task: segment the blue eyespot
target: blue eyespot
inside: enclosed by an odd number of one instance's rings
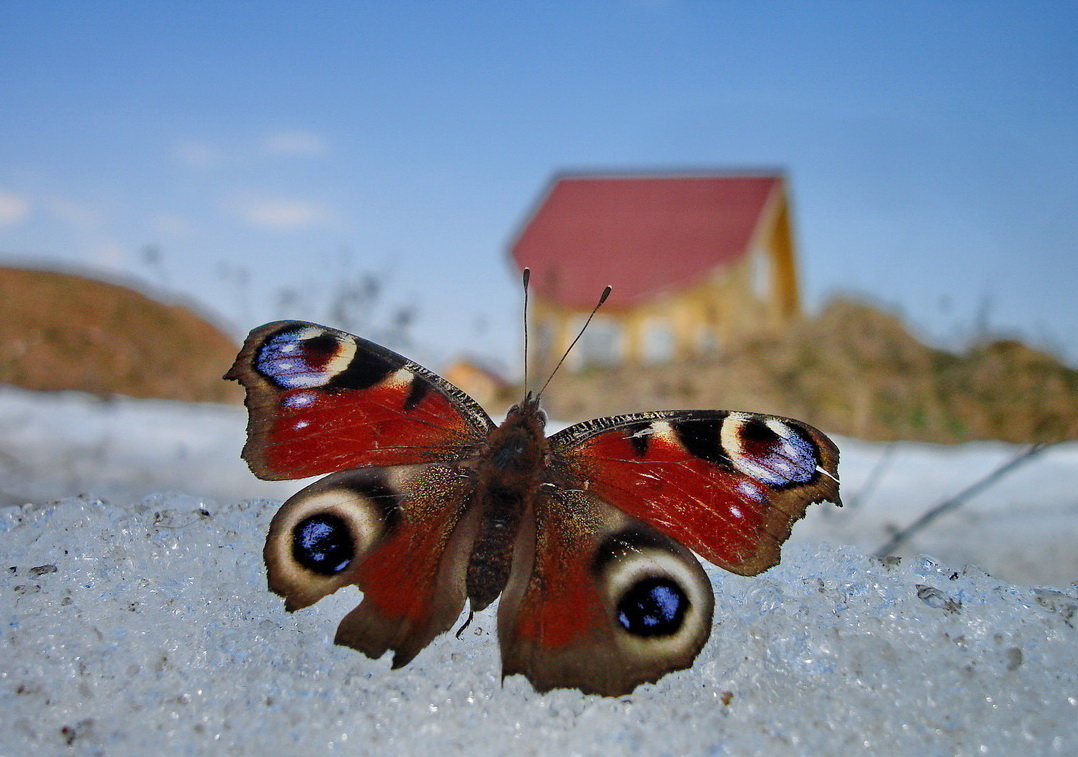
[[[753,417],[741,424],[737,429],[739,448],[734,461],[739,470],[773,487],[784,487],[805,484],[814,480],[817,475],[818,453],[814,442],[798,428],[777,418],[767,421]]]
[[[325,385],[333,375],[326,371],[328,362],[340,352],[340,344],[332,335],[326,334],[311,335],[304,329],[297,328],[284,331],[268,339],[260,348],[256,361],[256,369],[282,389],[310,388]]]
[[[331,514],[317,514],[303,519],[293,529],[292,553],[295,560],[301,565],[311,571],[326,576],[333,576],[347,568],[354,556],[354,546],[351,533],[346,522],[341,517]]]
[[[652,577],[643,579],[634,584],[620,599],[617,606],[617,622],[630,634],[643,637],[669,636],[678,632],[682,625],[689,606],[688,597],[681,587],[671,579],[663,577]]]

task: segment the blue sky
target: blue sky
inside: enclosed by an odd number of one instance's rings
[[[0,37],[0,262],[56,264],[136,277],[211,311],[236,334],[284,314],[278,297],[283,287],[302,289],[313,317],[342,274],[368,270],[385,277],[385,307],[410,306],[417,311],[409,352],[434,365],[460,350],[492,355],[516,369],[520,331],[518,282],[505,257],[505,245],[553,173],[568,170],[785,168],[792,183],[802,279],[810,309],[840,291],[866,294],[900,310],[920,331],[953,343],[986,327],[1060,349],[1078,364],[1078,76],[1078,3],[686,2],[657,0],[524,3],[39,3],[8,0]],[[146,246],[160,250],[160,265],[145,263]]]

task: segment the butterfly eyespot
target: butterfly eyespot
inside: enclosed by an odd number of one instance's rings
[[[350,564],[355,554],[355,547],[349,527],[344,519],[331,513],[323,513],[310,516],[300,521],[293,529],[292,554],[297,563],[310,570],[321,575],[331,576],[341,572]]]
[[[254,365],[259,373],[283,390],[306,389],[324,386],[350,366],[356,353],[356,346],[354,342],[342,340],[312,325],[287,329],[267,339],[258,352]]]
[[[636,582],[622,596],[617,605],[617,622],[626,632],[639,637],[661,637],[676,634],[682,627],[689,605],[688,595],[676,582],[666,577],[648,577]]]
[[[399,524],[400,491],[392,482],[376,471],[360,470],[335,474],[301,491],[288,500],[274,518],[264,551],[271,589],[284,596],[289,610],[307,606],[351,581],[355,568]]]
[[[814,442],[796,426],[777,418],[755,417],[740,413],[730,413],[722,424],[721,433],[722,445],[735,469],[774,488],[802,485],[815,480],[820,462],[819,453]]]
[[[709,580],[691,552],[675,542],[649,529],[630,527],[613,533],[604,539],[596,554],[593,569],[603,592],[619,649],[629,659],[640,662],[661,660],[674,661],[692,659],[702,646],[709,633],[714,600]]]

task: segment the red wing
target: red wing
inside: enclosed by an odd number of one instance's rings
[[[711,584],[696,558],[683,546],[586,491],[554,489],[536,499],[535,510],[524,520],[529,527],[519,535],[509,582],[499,604],[498,625],[504,676],[523,673],[540,693],[560,686],[616,697],[630,692],[640,683],[653,681],[670,671],[690,666],[710,634],[713,603]]]
[[[840,505],[837,479],[838,451],[833,442],[816,429],[799,421],[765,415],[719,411],[665,411],[610,417],[578,424],[550,437],[552,472],[559,486],[586,489],[673,538],[715,564],[741,575],[754,575],[778,563],[781,544],[788,538],[792,524],[803,516],[808,504],[828,500]]]
[[[383,347],[344,332],[309,323],[292,321],[269,323],[252,331],[226,378],[240,381],[247,391],[246,404],[249,410],[248,439],[242,455],[257,476],[269,479],[302,478],[352,467],[396,465],[463,458],[477,450],[493,426],[488,416],[470,397],[432,372]]]
[[[363,601],[340,622],[335,641],[377,658],[388,650],[395,651],[393,667],[405,665],[436,636],[450,628],[464,606],[466,564],[474,537],[474,518],[467,514],[474,484],[454,466],[436,464],[342,471],[305,488],[285,502],[272,521],[264,552],[270,589],[285,597],[288,611],[305,607],[344,586],[355,585],[363,591]]]

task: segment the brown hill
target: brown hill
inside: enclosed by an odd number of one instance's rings
[[[875,440],[905,439],[943,442],[994,439],[1016,442],[1049,441],[1078,438],[1078,373],[1049,356],[1012,340],[980,344],[961,356],[928,347],[912,336],[897,318],[862,303],[841,300],[831,303],[817,319],[807,319],[778,338],[748,342],[718,357],[630,369],[593,369],[557,378],[547,400],[554,417],[573,419],[644,409],[702,407],[752,410],[802,418],[831,432]]]
[[[240,401],[240,391],[220,378],[235,356],[238,346],[216,327],[186,307],[159,303],[129,288],[70,274],[0,267],[0,382],[38,390],[80,390],[104,396],[120,394],[136,397],[202,401]]]

